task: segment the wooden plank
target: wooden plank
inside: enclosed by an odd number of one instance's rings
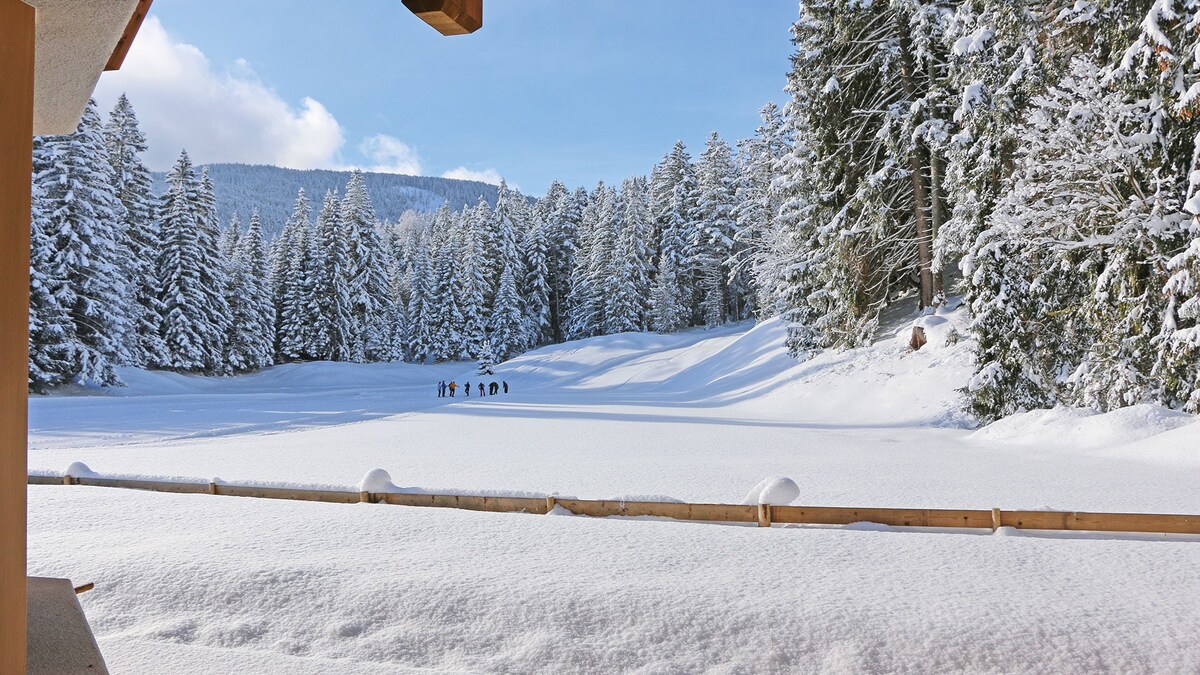
[[[360,495],[358,491],[338,491],[303,489],[247,486],[220,484],[218,488],[218,494],[225,496],[248,497],[272,499],[308,501],[331,503],[360,503]],[[206,492],[208,486],[202,486]]]
[[[755,505],[697,504],[608,500],[587,500],[556,498],[556,503],[576,514],[597,517],[624,516],[629,517],[643,516],[673,518],[683,520],[726,522],[758,522],[758,511]]]
[[[105,71],[112,71],[119,70],[132,45],[137,33],[149,10],[152,0],[138,0],[138,3],[124,31],[107,62],[105,67]]]
[[[126,479],[120,478],[88,477],[76,477],[73,484],[98,487],[111,487],[160,492],[194,494],[209,493],[208,483],[187,483],[164,481]]]
[[[388,504],[397,505],[448,508],[494,512],[522,512],[542,514],[547,513],[547,502],[541,498],[527,498],[505,497],[449,495],[381,493],[377,495],[380,501]]]
[[[462,35],[472,33],[480,29],[483,24],[483,13],[482,0],[403,0],[403,4],[416,15],[443,35]]]
[[[35,40],[35,9],[20,0],[0,0],[0,673],[24,673],[26,669],[26,544],[28,357],[28,310]]]
[[[845,525],[857,522],[869,522],[893,526],[959,528],[991,528],[991,512],[984,510],[913,509],[889,508],[827,507],[800,506],[774,506],[771,519],[777,523]]]
[[[1195,534],[1200,534],[1200,515],[980,510],[745,505],[570,499],[557,497],[531,498],[458,495],[376,493],[248,486],[92,477],[73,478],[50,476],[26,476],[29,485],[73,484],[178,493],[206,494],[337,503],[362,502],[494,512],[520,512],[544,514],[559,505],[574,514],[596,517],[656,517],[695,521],[756,523],[761,526],[773,523],[845,525],[860,521],[899,527],[964,528],[990,529],[1006,526],[1024,529]]]
[[[1082,531],[1164,533],[1181,534],[1200,534],[1200,516],[1194,515],[1122,513],[1062,512],[1037,511],[1001,511],[1002,525],[1025,529],[1060,530]]]

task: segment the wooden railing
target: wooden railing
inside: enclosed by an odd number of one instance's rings
[[[104,477],[29,475],[29,485],[79,485],[183,493],[340,503],[378,503],[406,506],[453,508],[480,511],[546,514],[558,506],[572,514],[599,517],[622,516],[632,517],[645,516],[695,521],[770,524],[808,524],[841,525],[864,522],[903,527],[998,529],[1003,526],[1022,529],[1181,534],[1200,534],[1200,515],[1035,511],[879,508],[707,504],[611,500],[589,500],[554,497],[520,497],[370,492],[258,486]]]

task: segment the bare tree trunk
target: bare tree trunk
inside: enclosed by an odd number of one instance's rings
[[[931,148],[929,156],[930,172],[931,228],[929,239],[930,243],[935,242],[944,220],[942,197],[942,181],[940,161],[935,151]],[[935,301],[944,296],[944,274],[942,270],[932,271],[932,291]]]
[[[909,163],[913,194],[913,211],[918,251],[920,297],[920,310],[931,306],[933,299],[933,286],[931,237],[926,217],[928,197],[923,179],[924,172],[920,155],[920,145],[915,143],[909,155]],[[910,101],[917,97],[913,81],[914,73],[910,44],[904,24],[898,24],[897,33],[900,39],[901,63],[901,81],[905,94]]]

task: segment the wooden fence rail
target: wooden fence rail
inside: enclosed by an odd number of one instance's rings
[[[1200,515],[1033,511],[925,509],[704,504],[664,502],[568,499],[551,496],[546,498],[363,492],[117,478],[29,475],[29,485],[80,485],[166,492],[342,503],[368,502],[395,505],[465,509],[479,511],[546,514],[557,506],[573,514],[597,517],[622,516],[658,517],[690,521],[753,523],[763,526],[774,524],[805,524],[844,525],[861,522],[903,527],[996,529],[1003,526],[1024,529],[1181,534],[1200,534]]]

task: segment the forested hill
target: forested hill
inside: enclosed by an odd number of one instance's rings
[[[303,187],[308,195],[318,203],[327,190],[344,190],[350,178],[350,171],[320,170],[300,170],[262,165],[228,164],[212,164],[207,166],[214,184],[218,215],[222,222],[227,222],[229,215],[236,211],[245,223],[255,207],[259,211],[264,232],[270,238],[278,232],[291,212],[298,188]],[[476,204],[481,195],[494,207],[497,196],[497,186],[481,182],[442,178],[379,173],[363,173],[377,217],[395,222],[407,210],[431,212],[447,202],[454,209]],[[154,172],[155,192],[159,194],[165,191],[165,172]]]

